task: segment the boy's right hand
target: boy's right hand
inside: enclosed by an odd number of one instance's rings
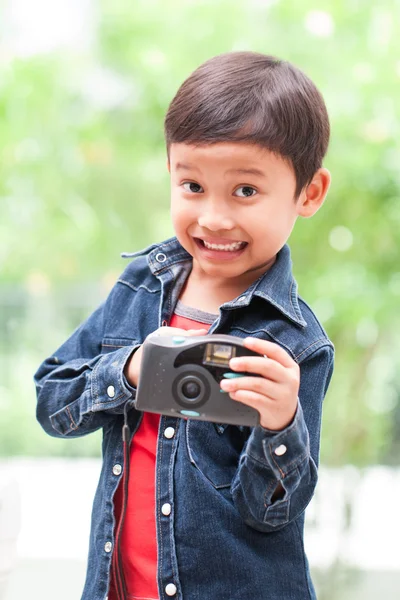
[[[138,384],[143,349],[141,345],[129,359],[126,364],[124,370],[124,375],[131,386],[137,388]],[[186,336],[202,336],[207,335],[208,331],[207,329],[196,329],[186,330],[174,327],[162,326],[146,337],[165,336],[177,335]]]

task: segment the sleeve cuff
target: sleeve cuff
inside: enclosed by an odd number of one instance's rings
[[[132,354],[138,349],[140,345],[136,345],[123,348],[105,355],[98,363],[95,368],[92,375],[92,408],[93,412],[112,409],[117,407],[123,403],[134,398],[136,394],[136,389],[129,384],[124,374],[124,370],[126,363]]]
[[[310,454],[310,449],[309,436],[302,408],[299,401],[294,419],[290,425],[281,431],[274,431],[258,426],[253,430],[248,442],[247,455],[257,462],[267,463],[278,479],[284,478],[290,472],[299,466],[304,460],[309,458]]]

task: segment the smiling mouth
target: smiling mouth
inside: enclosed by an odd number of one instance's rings
[[[230,252],[235,252],[243,249],[247,244],[247,242],[235,242],[224,244],[218,244],[206,242],[206,241],[199,238],[195,238],[196,242],[204,248],[215,251]]]

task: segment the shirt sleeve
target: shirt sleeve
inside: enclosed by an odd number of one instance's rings
[[[37,419],[45,431],[52,436],[59,437],[69,436],[74,437],[85,435],[102,427],[110,420],[112,414],[122,413],[126,402],[134,399],[136,392],[135,388],[131,387],[124,376],[124,368],[127,361],[140,344],[122,347],[106,354],[101,353],[106,307],[104,302],[71,336],[56,352],[42,363],[34,377],[37,395]]]
[[[236,506],[246,523],[256,529],[265,532],[274,531],[283,527],[298,517],[305,509],[312,498],[317,481],[322,405],[333,372],[334,360],[334,353],[331,346],[324,346],[311,355],[304,363],[300,364],[300,385],[298,406],[294,420],[288,427],[280,431],[271,431],[259,426],[254,428],[241,455],[239,465],[232,483],[231,491]],[[274,492],[280,487],[281,492],[274,498]]]

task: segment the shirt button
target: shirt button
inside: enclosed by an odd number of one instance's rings
[[[157,261],[161,263],[165,262],[167,257],[166,256],[164,253],[158,253],[155,258],[156,258]]]
[[[172,427],[167,427],[164,432],[164,436],[168,439],[172,439],[175,434],[175,429]]]
[[[274,451],[274,452],[277,456],[281,456],[285,454],[287,450],[287,448],[284,444],[280,444]]]
[[[111,552],[112,548],[112,544],[109,540],[108,543],[107,541],[104,547],[104,549],[107,553]]]
[[[166,584],[165,591],[168,596],[173,596],[175,595],[177,591],[177,587],[172,583]]]
[[[161,510],[163,515],[168,516],[170,515],[171,511],[171,505],[169,503],[165,503],[162,507]]]
[[[115,390],[114,386],[110,385],[107,389],[107,395],[111,398],[113,398],[115,395]]]
[[[113,468],[113,474],[118,476],[119,475],[121,474],[122,470],[122,466],[119,464],[115,464]]]

